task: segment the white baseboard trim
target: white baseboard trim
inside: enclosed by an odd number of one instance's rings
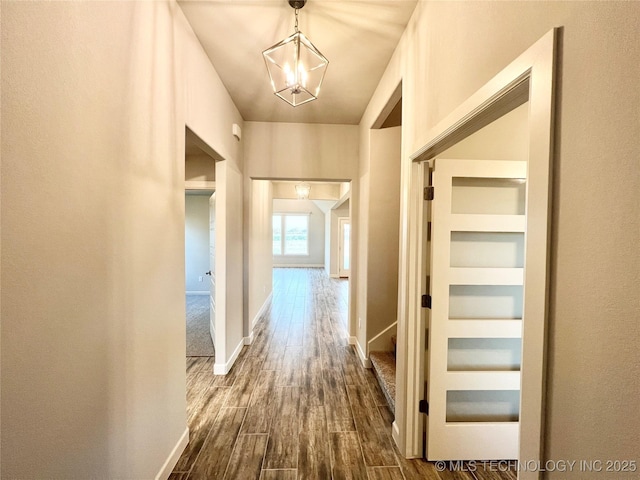
[[[392,424],[392,438],[397,447],[400,449],[400,445],[399,441],[400,439],[400,435],[399,428],[395,420]]]
[[[155,480],[167,480],[172,472],[180,457],[187,445],[189,440],[189,431],[188,427],[187,427],[174,447],[166,460],[155,477]]]
[[[324,270],[324,264],[274,264],[273,267],[276,268],[323,268]]]
[[[206,290],[208,291],[186,291],[186,295],[193,295],[204,296],[208,296],[210,295],[210,291]]]
[[[370,361],[362,349],[356,337],[350,337],[355,340],[355,344],[358,355],[361,362],[364,368],[371,369],[372,365]],[[351,343],[351,339],[350,340]]]
[[[350,336],[348,340],[350,345],[356,345],[357,341],[357,337],[353,336]]]
[[[244,345],[249,346],[247,345],[251,345],[254,339],[254,334],[253,329],[248,337],[244,337]]]
[[[261,316],[265,313],[269,306],[273,296],[273,290],[265,300],[263,304],[259,310],[256,314],[251,323],[251,330],[253,331]]]
[[[227,362],[223,364],[221,363],[214,363],[214,375],[226,375],[230,370],[237,359],[242,349],[245,344],[244,336],[237,346]]]
[[[329,277],[332,278],[340,278],[339,275],[340,274],[330,274]]]

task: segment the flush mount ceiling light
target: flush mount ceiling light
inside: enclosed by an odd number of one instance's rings
[[[295,188],[298,199],[305,200],[309,198],[310,191],[311,185],[305,182],[304,183],[300,183],[295,185]]]
[[[307,0],[288,0],[289,5],[295,9],[295,33],[262,52],[268,71],[274,93],[279,97],[294,107],[317,99],[324,76],[329,62],[302,32],[298,31],[298,12],[305,4]]]

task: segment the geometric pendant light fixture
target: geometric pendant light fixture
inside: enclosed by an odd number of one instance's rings
[[[289,5],[295,9],[295,33],[262,52],[267,68],[275,95],[279,97],[294,107],[317,99],[327,67],[329,62],[303,33],[298,30],[298,12],[305,4],[307,0],[288,0]]]

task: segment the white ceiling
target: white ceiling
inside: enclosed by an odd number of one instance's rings
[[[179,0],[180,5],[211,61],[245,120],[278,122],[311,123],[358,124],[384,70],[415,7],[417,0],[309,0],[299,14],[299,28],[330,61],[318,100],[293,108],[273,94],[261,52],[294,32],[294,9],[290,7],[287,0]]]

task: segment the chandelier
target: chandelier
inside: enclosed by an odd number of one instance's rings
[[[273,90],[276,95],[294,107],[317,99],[324,76],[329,62],[303,33],[298,30],[298,12],[305,4],[307,0],[288,0],[289,5],[295,10],[295,33],[262,52],[270,78]]]
[[[311,187],[309,183],[304,182],[295,185],[295,189],[298,199],[305,200],[309,198],[310,190]]]

